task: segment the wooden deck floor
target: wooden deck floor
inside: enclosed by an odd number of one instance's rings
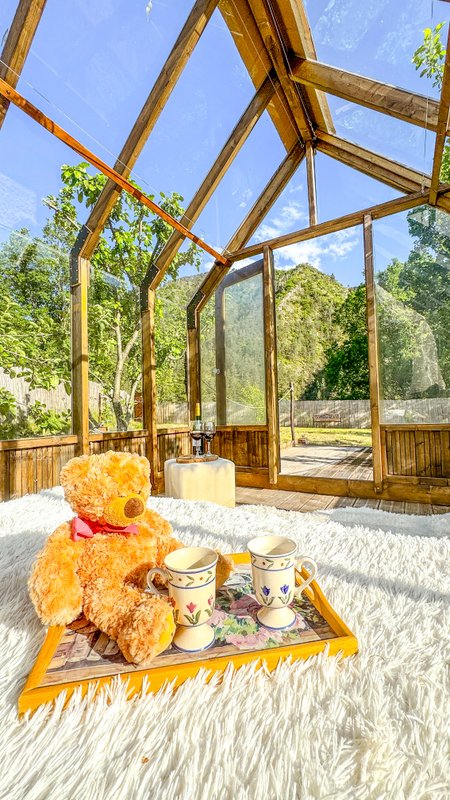
[[[332,496],[275,490],[237,487],[236,492],[236,504],[266,505],[273,506],[280,509],[307,512],[316,511],[340,507],[365,507],[398,513],[424,515],[450,513],[450,506],[440,506],[407,502],[389,501],[382,500]]]
[[[324,446],[310,445],[292,448],[284,448],[281,453],[281,473],[319,477],[330,477],[346,479],[373,480],[372,448],[368,447]]]

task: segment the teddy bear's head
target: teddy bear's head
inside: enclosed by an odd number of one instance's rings
[[[114,526],[126,526],[130,523],[138,521],[144,515],[146,502],[150,494],[150,466],[147,459],[136,454],[121,452],[109,451],[103,454],[77,457],[69,461],[61,471],[60,480],[64,489],[65,497],[75,512],[81,517],[97,522],[104,522]]]

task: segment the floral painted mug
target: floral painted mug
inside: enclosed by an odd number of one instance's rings
[[[198,652],[211,646],[214,641],[214,630],[207,624],[215,608],[216,567],[218,556],[214,550],[203,547],[184,547],[171,552],[164,559],[165,568],[152,568],[147,575],[147,584],[151,593],[161,595],[151,581],[156,574],[167,581],[169,593],[175,607],[175,620],[177,627],[173,642],[174,647],[184,652]]]
[[[287,538],[277,536],[267,535],[254,538],[247,545],[251,558],[253,585],[255,596],[261,607],[257,613],[258,621],[267,628],[281,630],[292,626],[296,618],[295,612],[288,606],[312,581],[315,577],[317,572],[317,564],[310,558],[305,556],[297,557],[297,543]],[[295,583],[295,569],[300,570],[305,563],[310,570],[309,577],[298,587]]]

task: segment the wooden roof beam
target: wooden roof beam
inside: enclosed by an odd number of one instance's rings
[[[115,171],[125,177],[129,176],[165,105],[217,5],[218,0],[196,0],[186,21],[124,145],[114,166]],[[89,259],[94,251],[107,219],[117,199],[120,190],[114,181],[108,181],[100,195],[86,223],[90,232],[83,247],[82,257]]]
[[[439,104],[433,100],[397,87],[386,84],[313,60],[302,58],[294,54],[290,59],[291,79],[301,85],[313,87],[346,100],[397,118],[424,128],[436,131],[437,127]]]
[[[437,128],[430,189],[429,202],[436,205],[439,184],[440,174],[448,126],[449,109],[450,101],[450,29],[449,27],[443,77],[438,117]]]
[[[233,161],[242,147],[272,98],[278,83],[276,78],[268,76],[256,93],[231,133],[219,155],[188,206],[180,222],[190,229],[198,218]],[[184,239],[178,231],[174,231],[167,242],[157,259],[152,272],[149,288],[155,290],[161,282],[168,267],[175,257]]]
[[[317,141],[316,145],[318,150],[345,164],[362,172],[402,192],[415,192],[430,187],[430,178],[415,170],[334,135],[319,130],[316,131]]]
[[[299,57],[316,60],[317,56],[307,14],[304,5],[304,0],[271,0],[272,5],[275,4],[278,10],[277,16],[281,21],[284,39],[288,51],[296,52]],[[314,87],[310,86],[305,86],[302,92],[302,96],[308,103],[311,115],[319,127],[331,133],[335,132],[333,121],[326,96]]]
[[[17,84],[45,6],[47,0],[20,0],[17,7],[11,26],[7,34],[0,58],[0,78],[15,88]],[[0,100],[0,129],[5,118],[9,103],[3,96]]]
[[[293,115],[301,137],[305,142],[314,138],[315,121],[311,119],[301,94],[290,79],[288,72],[288,65],[283,48],[283,42],[281,41],[279,24],[268,0],[249,0],[249,4],[266,48],[280,83],[286,99]]]

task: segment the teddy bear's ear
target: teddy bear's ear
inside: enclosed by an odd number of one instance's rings
[[[89,469],[90,456],[85,455],[71,459],[62,469],[60,475],[60,481],[62,486],[66,490],[86,477]]]

